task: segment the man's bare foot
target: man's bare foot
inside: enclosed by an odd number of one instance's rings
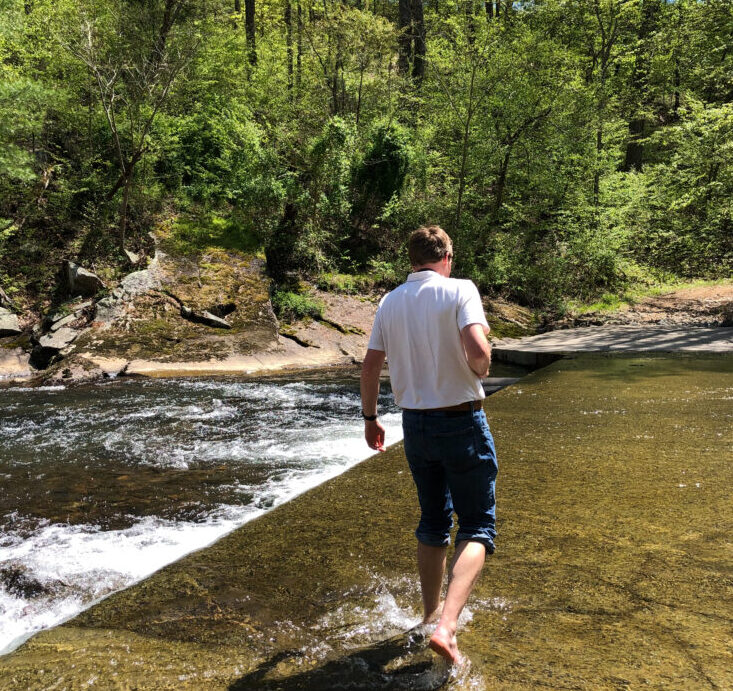
[[[462,659],[457,647],[457,640],[455,634],[450,631],[447,627],[439,625],[431,637],[429,642],[429,646],[432,650],[452,664],[459,664]]]
[[[441,600],[438,607],[430,614],[425,616],[421,623],[424,625],[429,624],[433,624],[438,622],[442,613],[444,603],[445,602]]]

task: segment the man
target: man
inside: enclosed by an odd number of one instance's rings
[[[458,618],[484,565],[485,555],[494,551],[495,525],[494,489],[497,467],[493,441],[481,403],[485,395],[479,379],[488,374],[490,362],[489,330],[476,286],[469,280],[451,279],[452,241],[438,225],[418,228],[409,238],[408,251],[413,270],[406,282],[383,298],[376,315],[361,375],[362,414],[365,419],[365,438],[371,449],[384,450],[385,430],[376,418],[380,370],[388,357],[391,384],[397,404],[402,408],[405,452],[417,490],[422,515],[416,530],[417,557],[424,611],[424,623],[438,623],[429,643],[431,649],[452,663],[460,662],[456,636]],[[446,598],[440,612],[440,599],[454,509],[457,514],[459,525]]]

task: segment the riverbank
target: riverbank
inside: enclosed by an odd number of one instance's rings
[[[731,429],[730,394],[733,383],[733,360],[730,355],[587,355],[561,360],[489,398],[486,406],[500,456],[499,541],[470,606],[472,616],[460,636],[472,668],[448,687],[518,689],[560,687],[588,689],[647,688],[726,688],[733,683],[730,672],[729,619],[724,614],[726,542],[731,529],[726,478]],[[91,680],[100,687],[152,689],[249,688],[265,689],[332,688],[348,679],[358,688],[373,688],[378,674],[396,689],[420,680],[435,689],[445,675],[418,643],[396,634],[416,621],[420,598],[413,565],[415,500],[400,444],[255,520],[210,547],[173,564],[131,589],[115,594],[61,627],[39,634],[0,662],[0,684],[30,689],[81,688]]]
[[[263,289],[252,289],[265,278],[251,278],[252,269],[246,266],[239,272],[248,276],[252,286],[245,296],[257,293],[257,312],[247,306],[256,327],[262,332],[265,321],[270,329],[254,338],[245,321],[238,324],[235,333],[213,333],[202,325],[171,326],[160,319],[162,313],[176,324],[170,309],[170,300],[153,289],[153,304],[147,304],[151,295],[143,295],[145,305],[137,305],[133,320],[126,316],[124,328],[110,331],[92,329],[73,344],[62,359],[41,372],[31,367],[28,338],[0,338],[0,385],[71,385],[120,376],[213,376],[227,374],[263,374],[280,371],[331,367],[359,364],[365,353],[379,295],[364,296],[329,292],[310,287],[310,297],[324,307],[320,318],[305,318],[289,323],[277,323]],[[686,287],[617,304],[617,309],[583,311],[543,325],[533,311],[497,297],[483,300],[497,360],[529,366],[545,365],[560,353],[584,351],[628,350],[633,351],[696,349],[712,352],[731,349],[730,327],[733,322],[733,282]],[[187,301],[201,308],[215,301],[213,295],[201,297],[188,286]],[[180,260],[166,274],[179,276],[172,283],[182,295]],[[134,274],[136,284],[149,285]]]

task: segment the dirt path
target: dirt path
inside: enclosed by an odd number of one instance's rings
[[[681,289],[664,295],[646,297],[634,304],[613,312],[595,312],[582,315],[559,323],[558,327],[613,325],[646,325],[711,327],[722,326],[733,326],[733,283],[720,285],[702,286]]]

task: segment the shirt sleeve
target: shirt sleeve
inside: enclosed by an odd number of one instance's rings
[[[466,281],[461,292],[461,297],[459,305],[457,318],[459,330],[461,330],[467,326],[473,324],[479,324],[489,327],[485,316],[478,289],[472,281]]]
[[[381,320],[381,306],[377,311],[375,317],[368,345],[368,349],[371,349],[386,352],[382,331]]]

